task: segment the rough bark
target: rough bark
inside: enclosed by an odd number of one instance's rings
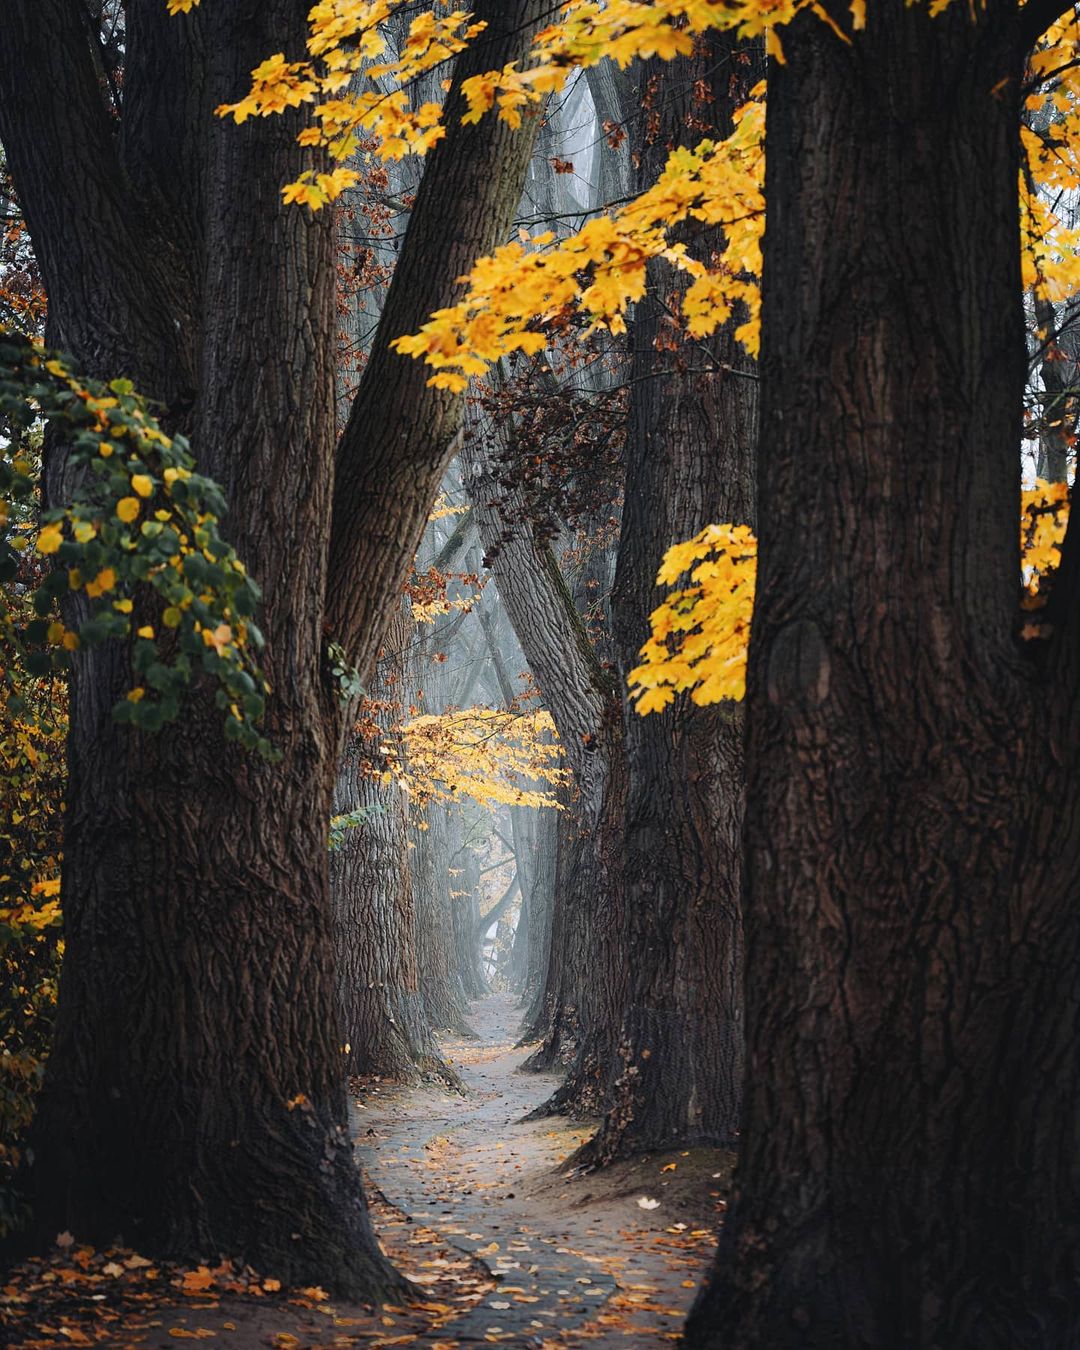
[[[737,1188],[713,1274],[688,1323],[687,1344],[728,1349],[841,1347],[1064,1347],[1080,1338],[1078,1121],[1077,886],[1080,822],[1070,782],[1078,767],[1077,531],[1071,530],[1057,586],[1054,635],[1041,652],[1017,640],[1019,440],[1025,359],[1016,199],[1022,61],[1015,4],[942,12],[881,0],[846,44],[808,15],[784,34],[785,58],[770,75],[757,598],[748,675],[746,945],[748,1072]]]
[[[280,186],[312,163],[295,142],[300,113],[234,124],[212,119],[211,109],[243,92],[252,68],[272,51],[303,52],[307,7],[283,0],[207,5],[169,28],[146,0],[131,5],[130,118],[118,137],[101,98],[75,0],[15,0],[0,13],[0,129],[50,298],[50,335],[95,376],[127,375],[165,405],[167,425],[192,432],[201,468],[222,482],[230,503],[227,532],[263,588],[264,665],[272,687],[265,726],[281,757],[274,765],[244,757],[222,743],[219,712],[195,693],[180,724],[151,739],[118,730],[109,711],[128,683],[126,655],[119,646],[77,656],[73,677],[64,890],[66,953],[56,1036],[35,1139],[36,1232],[48,1240],[64,1228],[101,1245],[120,1235],[142,1250],[194,1260],[227,1252],[290,1281],[371,1299],[399,1287],[371,1234],[348,1138],[333,968],[326,837],[344,709],[330,692],[320,657],[327,628],[370,669],[436,488],[455,419],[454,400],[425,389],[421,366],[387,354],[389,337],[412,328],[453,290],[454,279],[501,236],[519,192],[530,140],[492,119],[465,129],[454,118],[431,159],[351,430],[345,436],[331,567],[335,329],[331,216],[282,207]],[[493,23],[475,60],[494,65],[520,57],[530,39],[533,4],[481,3]],[[55,497],[67,489],[59,457],[49,476]],[[448,230],[446,203],[467,201]]]
[[[456,128],[430,154],[360,389],[341,440],[337,461],[327,619],[329,629],[351,654],[362,676],[370,670],[380,645],[385,617],[381,596],[399,586],[415,556],[434,494],[452,456],[465,405],[462,396],[428,387],[429,367],[390,351],[391,339],[417,331],[435,309],[452,304],[461,294],[460,278],[479,257],[505,241],[521,192],[539,119],[536,108],[526,110],[523,129],[516,132],[494,117],[464,128],[459,122],[466,105],[458,87],[464,78],[522,58],[546,8],[545,0],[480,0],[473,12],[488,25],[481,40],[471,45],[460,57],[445,116]],[[440,259],[438,273],[431,270],[432,256]]]
[[[410,1079],[423,1072],[448,1073],[430,1034],[421,996],[417,961],[416,904],[408,836],[407,801],[397,781],[383,782],[375,775],[385,764],[380,741],[391,735],[392,713],[401,696],[404,638],[413,625],[402,621],[393,627],[369,696],[376,707],[383,705],[375,718],[380,733],[371,737],[357,737],[348,744],[337,778],[333,811],[342,814],[365,808],[371,811],[362,824],[350,830],[331,856],[331,893],[333,902],[336,964],[346,1069],[351,1073]]]
[[[625,699],[625,741],[629,779],[624,827],[626,950],[632,955],[619,1049],[622,1064],[601,1130],[579,1155],[579,1161],[604,1162],[636,1151],[687,1144],[728,1142],[737,1131],[742,1079],[742,1022],[740,889],[743,774],[741,709],[735,703],[702,708],[683,695],[665,713],[640,717]],[[714,522],[753,523],[753,469],[757,392],[752,364],[733,337],[734,323],[693,349],[665,330],[683,281],[666,262],[650,267],[648,295],[635,307],[625,495],[612,606],[612,623],[622,689],[648,634],[648,615],[656,603],[655,577],[666,548]],[[718,34],[700,42],[693,56],[673,63],[650,62],[641,69],[638,103],[649,110],[631,134],[641,187],[652,184],[673,146],[730,134],[732,116],[762,72],[755,50]],[[690,253],[707,263],[721,242],[713,231],[695,230],[687,241]]]
[[[155,739],[120,732],[109,713],[129,678],[122,649],[79,654],[73,674],[64,886],[66,956],[55,1039],[36,1129],[32,1185],[37,1231],[50,1237],[65,1228],[102,1243],[120,1234],[140,1249],[181,1256],[241,1254],[292,1283],[314,1281],[369,1296],[397,1287],[370,1231],[347,1134],[326,898],[325,838],[332,778],[319,650],[333,444],[323,409],[332,392],[332,358],[317,334],[331,329],[329,224],[280,210],[280,182],[300,168],[296,116],[242,132],[215,126],[207,136],[205,254],[153,253],[138,197],[120,164],[71,26],[75,6],[57,4],[55,32],[25,6],[9,6],[3,49],[34,71],[42,42],[71,75],[62,100],[42,99],[42,146],[26,144],[20,72],[3,70],[5,144],[14,147],[50,299],[51,328],[95,374],[129,373],[145,392],[166,400],[169,420],[193,430],[203,469],[219,478],[231,499],[230,535],[263,585],[267,675],[273,687],[266,724],[282,758],[274,764],[246,759],[222,742],[218,710],[197,694],[182,725]],[[217,100],[234,94],[271,42],[302,42],[303,20],[292,6],[274,4],[208,19],[205,88]],[[135,154],[151,121],[133,125],[124,146],[143,182],[164,174],[160,146]],[[196,316],[203,262],[207,303]],[[101,171],[89,203],[78,194]],[[63,181],[74,157],[76,186]]]
[[[334,805],[336,813],[371,807],[373,812],[331,855],[331,888],[334,904],[337,973],[346,1069],[351,1073],[409,1080],[420,1070],[438,1069],[439,1057],[424,1016],[415,953],[415,914],[405,812],[397,785],[385,786],[368,775],[360,765],[366,747],[354,743],[347,749],[338,777]]]
[[[545,978],[549,963],[552,944],[552,923],[555,906],[557,840],[563,814],[550,811],[541,816],[534,834],[535,848],[527,918],[529,928],[528,951],[528,966],[523,994],[526,1008],[521,1030],[522,1042],[530,1042],[541,1038],[543,1023]]]

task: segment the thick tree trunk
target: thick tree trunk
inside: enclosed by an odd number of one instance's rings
[[[430,1033],[421,997],[417,959],[417,923],[413,873],[409,849],[407,800],[396,779],[384,784],[375,774],[386,765],[380,742],[390,737],[403,695],[405,649],[414,626],[401,607],[379,662],[377,679],[369,694],[378,734],[354,738],[347,747],[338,774],[334,804],[336,815],[367,807],[371,812],[359,827],[352,828],[331,855],[331,880],[338,984],[346,1067],[350,1073],[410,1079],[419,1071],[448,1073]]]
[[[1019,441],[1025,360],[1016,193],[1022,58],[1015,5],[951,6],[938,17],[900,0],[878,0],[847,44],[808,14],[783,35],[786,59],[770,76],[758,586],[748,683],[746,944],[748,1079],[738,1184],[713,1275],[688,1324],[688,1345],[740,1348],[1063,1347],[1080,1339],[1080,1190],[1077,864],[1080,829],[1071,781],[1077,770],[1077,535],[1069,535],[1054,636],[1041,654],[1017,642]]]
[[[626,949],[632,955],[619,1050],[622,1064],[600,1132],[577,1156],[596,1162],[651,1148],[729,1141],[737,1130],[742,1081],[741,888],[742,710],[735,703],[700,709],[684,695],[665,713],[641,718],[625,699],[625,740],[629,780],[624,828]],[[757,395],[752,365],[733,338],[734,323],[691,353],[683,343],[664,341],[668,314],[677,309],[675,293],[686,283],[662,261],[650,267],[649,294],[635,307],[625,498],[611,611],[622,689],[648,634],[648,615],[656,602],[655,578],[665,550],[713,522],[753,523],[753,464]],[[641,187],[651,186],[673,146],[731,132],[731,115],[761,74],[761,61],[752,49],[716,35],[699,43],[694,56],[672,63],[650,62],[640,72],[639,103],[650,110],[632,134]],[[707,262],[721,242],[712,231],[696,230],[687,242],[692,255]],[[712,359],[715,373],[690,373]]]
[[[571,805],[565,853],[560,856],[556,882],[557,917],[553,931],[548,984],[548,1020],[541,1045],[525,1067],[542,1070],[567,1061],[567,1079],[535,1115],[558,1113],[593,1116],[601,1114],[618,1071],[617,1050],[627,979],[627,954],[624,945],[623,881],[625,862],[621,835],[626,793],[625,760],[621,750],[610,754],[599,814],[584,816],[577,802]]]
[[[282,0],[205,5],[194,15],[167,21],[154,0],[131,3],[124,128],[118,142],[95,83],[76,0],[15,0],[0,12],[0,126],[49,293],[51,331],[92,375],[130,375],[143,392],[164,402],[169,425],[193,432],[201,469],[221,481],[229,501],[228,535],[262,586],[269,700],[265,727],[281,758],[269,765],[222,745],[219,711],[194,694],[181,724],[149,739],[116,729],[109,711],[128,683],[125,653],[113,647],[78,656],[73,679],[64,893],[66,953],[57,1029],[35,1140],[36,1233],[48,1238],[65,1229],[102,1244],[119,1235],[142,1250],[189,1259],[231,1253],[289,1282],[370,1299],[400,1288],[371,1236],[348,1138],[334,972],[326,840],[343,709],[329,691],[320,656],[327,629],[370,670],[441,475],[459,406],[425,386],[420,365],[388,354],[386,343],[454,291],[455,278],[503,236],[520,191],[530,140],[491,118],[472,128],[453,121],[429,163],[375,348],[359,421],[345,437],[332,567],[329,550],[333,472],[334,348],[332,217],[283,207],[280,186],[312,163],[295,142],[299,113],[234,124],[212,119],[212,108],[243,93],[253,67],[275,50],[303,53],[307,7]],[[539,4],[481,2],[494,24],[455,75],[522,56]],[[449,223],[447,204],[468,203]],[[65,489],[59,464],[51,488]]]
[[[339,847],[331,853],[331,892],[333,900],[337,972],[346,1068],[351,1073],[408,1080],[419,1070],[438,1071],[441,1062],[424,1015],[416,957],[416,920],[406,814],[399,786],[382,784],[365,772],[360,761],[377,748],[354,743],[346,750],[335,791],[335,813],[370,807],[372,812],[362,824],[350,830]]]
[[[416,555],[434,493],[453,454],[464,411],[463,396],[428,387],[431,368],[390,351],[391,339],[417,331],[435,309],[452,304],[462,293],[460,278],[478,257],[506,241],[522,189],[540,117],[537,107],[524,110],[524,126],[517,133],[497,118],[484,118],[478,126],[459,126],[466,104],[458,86],[462,79],[524,57],[540,20],[549,12],[547,0],[478,0],[474,15],[488,24],[483,36],[461,55],[447,104],[447,119],[459,122],[454,136],[441,141],[429,157],[367,367],[338,451],[328,598],[328,631],[342,639],[363,676],[371,670],[383,635],[382,594],[399,586]],[[418,476],[432,488],[421,500],[414,487]],[[432,256],[442,264],[436,274],[429,267]]]
[[[166,397],[173,422],[192,416],[201,467],[222,482],[230,501],[229,534],[263,587],[269,697],[266,728],[281,756],[273,765],[247,757],[222,742],[220,712],[201,694],[193,697],[182,724],[156,737],[135,736],[114,726],[110,710],[130,677],[115,648],[78,655],[72,685],[64,894],[66,954],[55,1041],[36,1128],[33,1186],[36,1231],[49,1237],[66,1228],[103,1244],[119,1235],[141,1249],[184,1257],[236,1253],[291,1283],[317,1283],[370,1298],[398,1286],[371,1234],[348,1139],[334,986],[325,840],[331,793],[334,738],[319,661],[332,457],[332,351],[318,335],[332,333],[330,224],[280,207],[280,182],[301,168],[296,116],[243,129],[212,124],[208,133],[205,305],[199,365],[169,362],[174,348],[122,323],[82,340],[85,308],[67,274],[65,223],[37,219],[55,328],[98,373],[130,373],[146,392]],[[206,36],[213,53],[206,81],[213,100],[234,95],[262,55],[276,44],[301,45],[305,22],[294,6],[273,3],[240,15],[215,9]],[[170,306],[148,289],[141,302],[191,344],[194,295]],[[195,414],[185,392],[200,387]]]

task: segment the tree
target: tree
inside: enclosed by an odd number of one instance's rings
[[[508,495],[499,491],[486,441],[498,440],[513,453],[514,425],[509,417],[482,437],[474,432],[467,440],[468,485],[481,539],[488,553],[502,602],[555,723],[575,782],[572,818],[560,833],[556,907],[545,986],[543,1044],[531,1062],[534,1068],[551,1068],[573,1047],[573,1062],[567,1080],[552,1099],[552,1108],[594,1111],[601,1107],[612,1073],[625,973],[625,954],[622,944],[622,857],[619,833],[626,785],[620,707],[614,680],[601,664],[550,543],[529,519],[520,487]],[[508,511],[517,523],[507,525]]]
[[[236,96],[269,50],[302,50],[308,32],[302,7],[281,1],[239,6],[214,3],[174,20],[156,0],[128,4],[120,121],[105,102],[76,0],[7,5],[0,21],[0,131],[49,297],[49,333],[95,375],[125,374],[162,405],[167,428],[190,431],[201,468],[218,479],[230,500],[229,535],[262,585],[268,695],[265,726],[278,757],[261,761],[224,746],[212,697],[199,695],[183,723],[151,739],[114,726],[109,710],[129,683],[129,653],[119,644],[76,654],[72,678],[69,799],[64,855],[65,962],[55,1043],[39,1113],[34,1174],[37,1235],[71,1229],[91,1241],[122,1235],[141,1248],[184,1257],[231,1251],[289,1281],[371,1298],[396,1286],[369,1230],[347,1133],[333,970],[325,837],[345,707],[323,644],[328,631],[363,677],[370,671],[452,445],[461,406],[456,394],[425,389],[423,371],[389,353],[388,340],[455,295],[455,278],[503,236],[520,192],[534,119],[519,134],[502,122],[462,125],[460,85],[474,62],[520,58],[530,39],[533,4],[488,4],[487,47],[463,58],[450,97],[447,132],[428,164],[370,360],[334,461],[333,220],[282,206],[281,184],[309,168],[312,153],[295,142],[307,113],[255,119],[242,128],[213,120],[212,108]],[[50,454],[49,493],[59,503],[71,487],[61,446]]]
[[[415,1078],[418,1070],[450,1075],[432,1038],[424,1008],[417,955],[418,904],[409,849],[408,802],[402,781],[387,761],[387,744],[399,719],[405,666],[405,647],[414,627],[404,606],[389,631],[368,700],[362,705],[356,731],[346,742],[335,789],[335,806],[347,823],[332,853],[330,866],[336,945],[336,965],[346,1062],[349,1072],[401,1079]]]
[[[637,717],[624,694],[628,790],[622,827],[628,984],[619,1037],[619,1069],[600,1131],[580,1155],[598,1161],[645,1149],[730,1141],[738,1129],[742,1073],[741,921],[739,904],[743,775],[741,710],[731,701],[703,708],[684,695],[662,717]],[[639,662],[660,563],[667,546],[717,519],[752,523],[754,508],[753,456],[756,431],[756,379],[751,362],[734,338],[735,321],[689,347],[674,318],[683,281],[672,265],[658,258],[649,267],[649,294],[638,302],[630,330],[633,350],[624,503],[611,612],[622,688]],[[693,57],[641,66],[638,101],[644,111],[630,133],[642,191],[654,185],[672,148],[707,135],[724,138],[761,73],[759,53],[725,34],[699,37]],[[723,248],[722,230],[686,230],[689,254],[707,265]]]
[[[922,6],[879,0],[842,37],[808,14],[782,33],[784,60],[770,74],[759,475],[760,558],[747,687],[746,922],[748,1077],[737,1191],[711,1278],[686,1329],[689,1346],[1066,1346],[1080,1334],[1077,1130],[1078,1046],[1073,983],[1078,951],[1076,825],[1069,784],[1076,770],[1078,528],[1072,522],[1051,599],[1049,636],[1021,641],[1016,541],[1025,352],[1016,189],[1025,57],[1061,5],[951,5],[935,18]]]

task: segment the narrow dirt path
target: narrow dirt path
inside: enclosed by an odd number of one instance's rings
[[[352,1115],[362,1161],[369,1178],[376,1232],[394,1264],[416,1284],[418,1297],[406,1306],[369,1307],[332,1300],[321,1288],[285,1289],[272,1271],[256,1272],[238,1260],[187,1268],[149,1259],[124,1247],[95,1250],[62,1233],[51,1251],[6,1272],[0,1284],[0,1344],[23,1350],[71,1350],[71,1346],[169,1350],[180,1340],[197,1340],[241,1350],[374,1350],[412,1345],[437,1350],[491,1343],[515,1347],[652,1347],[674,1342],[712,1252],[732,1155],[712,1150],[658,1154],[587,1176],[567,1176],[558,1167],[589,1134],[587,1126],[561,1120],[521,1123],[521,1117],[551,1094],[556,1078],[515,1072],[527,1053],[512,1045],[520,1014],[508,997],[493,996],[475,1005],[470,1015],[479,1040],[443,1043],[466,1085],[465,1095],[431,1085],[408,1088],[367,1080]]]
[[[469,1016],[479,1041],[444,1041],[443,1048],[469,1090],[466,1097],[432,1085],[401,1089],[370,1082],[353,1115],[360,1158],[371,1183],[390,1203],[454,1247],[487,1265],[497,1283],[475,1308],[444,1323],[432,1337],[441,1347],[493,1342],[517,1346],[657,1345],[675,1340],[713,1246],[731,1155],[710,1149],[657,1155],[588,1176],[564,1176],[557,1168],[590,1132],[586,1125],[560,1120],[522,1122],[522,1116],[551,1095],[558,1078],[517,1072],[528,1052],[512,1044],[521,1013],[508,996],[494,995],[474,1005]],[[420,1283],[445,1275],[445,1258],[435,1258]]]

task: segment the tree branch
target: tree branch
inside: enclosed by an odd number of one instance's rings
[[[493,555],[490,565],[505,609],[558,730],[565,752],[584,796],[597,773],[596,753],[616,715],[612,681],[601,667],[550,546],[535,540],[527,522],[508,529],[504,513],[524,516],[520,492],[511,495],[505,508],[500,504],[486,443],[510,434],[505,423],[498,428],[484,427],[467,439],[467,484],[483,546]]]
[[[519,886],[519,877],[517,872],[504,893],[488,913],[478,919],[474,932],[474,939],[477,945],[482,942],[485,934],[493,923],[497,922],[509,907]]]
[[[152,212],[130,191],[117,152],[113,124],[101,90],[77,0],[10,0],[0,7],[0,132],[49,298],[49,340],[74,352],[87,373],[105,377],[146,371],[146,351],[160,352],[161,386],[145,392],[170,401],[179,388],[191,385],[193,360],[184,360],[173,320],[190,310],[190,291],[182,267]]]

